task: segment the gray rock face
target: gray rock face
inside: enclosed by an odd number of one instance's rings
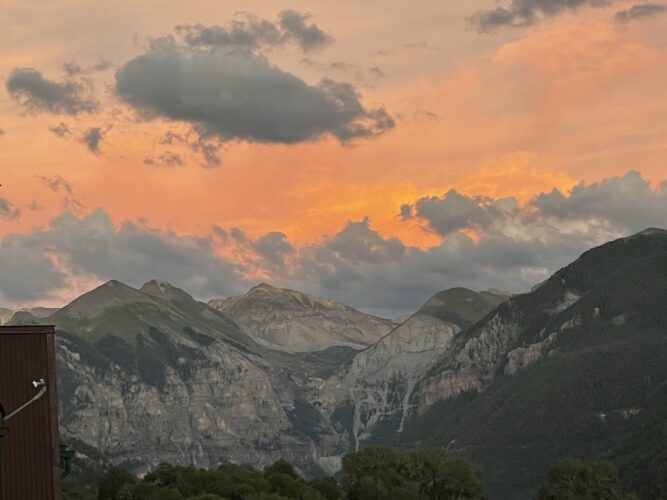
[[[357,355],[348,369],[324,383],[321,396],[325,410],[331,415],[341,404],[352,408],[351,437],[356,450],[363,440],[369,440],[380,427],[389,427],[391,432],[400,432],[404,424],[415,410],[411,400],[415,386],[428,371],[434,361],[446,351],[454,337],[461,329],[456,325],[427,315],[415,314],[377,343]]]
[[[325,382],[322,388],[323,409],[332,420],[344,407],[351,415],[348,428],[354,448],[358,448],[362,441],[389,439],[401,432],[408,419],[433,399],[445,398],[461,391],[478,386],[475,376],[462,373],[456,382],[450,380],[445,388],[442,384],[420,387],[420,383],[439,362],[451,352],[455,340],[466,326],[480,318],[509,297],[503,296],[494,296],[488,292],[479,293],[460,288],[455,288],[436,294],[427,301],[422,308],[374,345],[356,355],[350,367]]]
[[[193,464],[204,467],[213,467],[222,462],[251,463],[261,467],[283,456],[305,469],[319,458],[320,453],[330,454],[339,451],[338,437],[324,426],[319,432],[321,440],[317,443],[294,423],[295,403],[301,390],[295,385],[276,392],[274,374],[262,367],[262,361],[218,342],[199,350],[198,360],[185,371],[172,367],[166,367],[163,386],[154,386],[140,376],[114,365],[108,366],[102,375],[99,368],[83,363],[80,345],[75,341],[61,336],[58,341],[57,360],[61,376],[66,379],[61,390],[62,404],[61,431],[66,439],[84,443],[100,451],[112,461],[124,461],[135,465],[137,472],[143,472],[163,461],[179,464]],[[198,349],[194,343],[184,339],[178,348]]]
[[[346,450],[344,441],[312,404],[322,360],[331,358],[341,363],[353,353],[347,350],[313,358],[269,350],[258,344],[224,314],[196,301],[185,292],[162,282],[150,282],[139,290],[111,281],[79,298],[47,319],[57,325],[57,356],[62,435],[68,442],[92,447],[113,463],[123,463],[141,473],[161,462],[213,466],[225,461],[266,465],[283,456],[307,472],[321,457],[339,454]]]
[[[249,335],[257,342],[267,347],[292,352],[305,352],[316,351],[335,346],[346,346],[358,349],[362,349],[372,344],[381,338],[397,325],[390,320],[369,315],[333,300],[310,296],[293,290],[276,288],[266,284],[260,284],[243,295],[227,299],[213,300],[209,302],[210,306],[230,316]]]

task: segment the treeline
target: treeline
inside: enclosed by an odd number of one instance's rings
[[[260,471],[248,465],[224,464],[213,470],[200,469],[193,466],[178,466],[162,464],[139,480],[123,468],[111,467],[103,476],[94,494],[68,478],[63,484],[63,500],[218,500],[479,500],[487,498],[478,468],[469,462],[451,457],[440,449],[396,450],[387,447],[375,446],[344,456],[339,477],[322,477],[306,480],[285,460],[280,460]],[[629,500],[637,497],[624,495],[614,466],[606,462],[565,461],[550,469],[547,483],[535,496],[539,500],[590,498],[605,500]]]

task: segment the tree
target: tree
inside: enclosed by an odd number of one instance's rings
[[[313,489],[319,492],[325,500],[342,500],[343,496],[341,491],[336,482],[332,477],[323,477],[310,480],[308,484]]]
[[[583,498],[594,500],[629,500],[637,497],[631,496],[625,496],[622,491],[622,487],[614,465],[609,462],[600,461],[588,463],[580,460],[565,460],[551,467],[549,471],[547,485],[541,488],[538,494],[538,500],[575,500]]]
[[[117,467],[111,467],[104,475],[99,485],[98,500],[120,500],[119,494],[120,492],[126,484],[132,484],[136,483],[136,478],[131,473],[124,469]]]
[[[448,457],[444,451],[437,449],[426,449],[396,452],[387,447],[370,447],[343,457],[343,484],[350,500],[374,500],[379,499],[414,500],[472,500],[485,499],[486,495],[482,486],[480,472],[475,466],[465,461]]]
[[[482,499],[486,497],[481,481],[481,476],[477,467],[463,460],[450,457],[441,449],[421,449],[407,453],[407,473],[413,481],[418,484],[418,490],[422,498],[433,500],[466,499]]]
[[[70,476],[65,478],[61,482],[61,495],[63,500],[93,500],[97,497],[88,490],[85,487],[77,478]]]

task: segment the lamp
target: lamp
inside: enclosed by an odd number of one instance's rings
[[[70,449],[65,445],[60,445],[60,460],[61,478],[63,478],[70,474],[71,470],[71,460],[75,455],[75,451]]]

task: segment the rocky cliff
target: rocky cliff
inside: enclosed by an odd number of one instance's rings
[[[449,350],[454,339],[462,330],[485,315],[509,297],[486,292],[478,293],[462,288],[455,288],[435,294],[413,315],[375,344],[356,355],[350,366],[326,381],[321,391],[324,410],[331,419],[346,428],[352,439],[352,446],[357,449],[363,441],[385,441],[393,439],[396,433],[400,433],[408,420],[418,409],[415,399],[415,387],[429,371]],[[443,397],[447,397],[447,392],[441,389]]]
[[[139,473],[162,461],[210,466],[226,461],[267,464],[283,456],[307,472],[320,456],[340,453],[344,448],[340,437],[311,404],[318,375],[326,375],[327,363],[339,366],[353,351],[345,350],[308,356],[272,351],[258,344],[222,313],[194,300],[187,293],[162,282],[150,282],[139,290],[111,281],[86,294],[46,319],[57,325],[57,356],[61,405],[61,430],[66,440],[94,448],[110,461],[125,464]],[[15,320],[29,322],[31,317],[18,315]]]

